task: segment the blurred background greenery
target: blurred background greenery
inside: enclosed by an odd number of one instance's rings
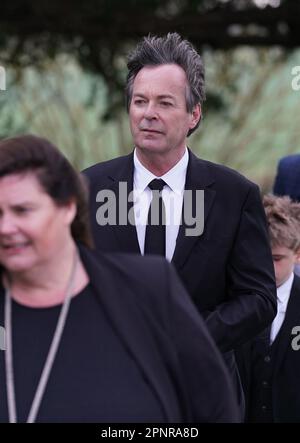
[[[96,162],[112,158],[132,151],[132,145],[123,97],[123,90],[126,73],[126,55],[141,36],[149,32],[161,34],[175,30],[191,40],[199,49],[204,58],[206,69],[207,99],[203,108],[204,117],[199,129],[189,140],[189,145],[200,157],[233,167],[260,185],[263,191],[271,190],[278,159],[289,153],[300,152],[300,91],[292,88],[292,67],[300,65],[300,0],[200,0],[170,1],[131,0],[117,1],[87,0],[85,9],[78,1],[54,0],[51,8],[46,2],[2,0],[0,23],[0,65],[6,68],[6,91],[0,91],[0,138],[27,132],[45,136],[62,149],[77,168],[82,169]]]

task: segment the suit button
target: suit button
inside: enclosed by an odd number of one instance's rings
[[[270,356],[268,354],[266,357],[265,355],[264,361],[267,363],[269,363],[271,360]]]
[[[267,381],[263,381],[262,384],[263,387],[266,388],[267,388],[269,384],[268,383]]]

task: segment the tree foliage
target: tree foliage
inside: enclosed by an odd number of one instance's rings
[[[60,53],[71,53],[85,69],[101,74],[107,84],[110,107],[108,111],[109,115],[120,103],[120,92],[123,88],[125,75],[124,56],[138,39],[147,34],[164,34],[171,31],[177,31],[190,40],[200,49],[205,45],[213,48],[224,49],[233,48],[240,45],[265,46],[280,45],[287,48],[293,48],[300,45],[300,0],[85,0],[2,0],[0,19],[0,62],[21,68],[29,65],[42,66],[45,58],[52,58]]]

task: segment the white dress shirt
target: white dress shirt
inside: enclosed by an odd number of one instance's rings
[[[141,253],[144,254],[145,235],[149,209],[152,198],[152,192],[148,186],[151,181],[156,178],[162,179],[166,184],[162,192],[162,196],[165,207],[166,215],[166,257],[170,262],[174,253],[178,233],[181,221],[183,199],[185,184],[187,167],[189,159],[188,151],[186,147],[184,155],[176,165],[161,177],[157,177],[142,165],[137,156],[136,151],[134,151],[134,170],[133,191],[134,213],[138,240]]]
[[[272,344],[276,337],[281,327],[284,320],[291,291],[292,286],[294,278],[294,273],[291,273],[290,277],[280,286],[277,289],[277,314],[271,325],[270,344]]]

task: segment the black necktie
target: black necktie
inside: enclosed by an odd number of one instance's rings
[[[165,208],[163,200],[161,196],[161,192],[164,186],[165,186],[165,182],[161,179],[155,179],[150,182],[148,186],[152,191],[152,199],[149,210],[148,215],[148,223],[146,229],[145,241],[144,254],[154,254],[161,255],[165,256],[166,233],[165,222]]]

